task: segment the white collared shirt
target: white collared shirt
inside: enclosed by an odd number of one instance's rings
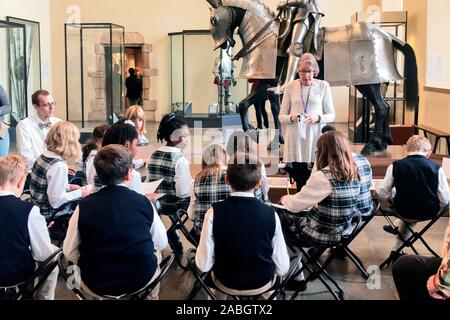
[[[211,270],[215,261],[215,253],[214,249],[215,245],[213,234],[213,219],[214,217],[213,206],[206,213],[202,229],[201,236],[195,259],[197,267],[203,272],[207,272]],[[274,236],[272,240],[272,249],[273,247],[272,259],[276,268],[276,274],[282,276],[288,273],[290,261],[279,218],[275,212],[275,223],[276,223]],[[254,193],[250,192],[232,192],[230,197],[254,197]]]
[[[49,200],[49,204],[55,209],[59,208],[64,204],[73,200],[78,199],[82,197],[82,192],[80,189],[72,191],[68,191],[69,187],[68,178],[68,169],[67,164],[63,161],[58,161],[49,168],[46,173],[47,183],[48,183],[47,190],[47,195]],[[44,156],[51,158],[56,158],[63,159],[58,155],[48,150],[44,152]]]
[[[63,249],[64,255],[68,260],[73,262],[77,262],[80,256],[79,247],[81,243],[80,235],[78,230],[79,210],[79,206],[77,206],[69,222],[69,225],[65,240],[64,239]],[[168,245],[168,241],[165,227],[162,221],[156,211],[153,205],[151,205],[153,210],[153,222],[151,227],[149,231],[154,245],[155,250],[161,251]],[[119,184],[119,186],[127,186],[123,184]]]
[[[192,188],[192,179],[189,166],[189,161],[184,155],[177,160],[175,167],[175,175],[174,179],[175,183],[176,195],[179,198],[186,198],[190,196]],[[183,154],[179,148],[175,147],[166,146],[162,146],[157,150],[164,152],[168,152],[179,153]]]
[[[40,262],[44,261],[54,252],[56,248],[51,243],[45,219],[43,215],[42,216],[39,209],[37,206],[33,206],[28,217],[28,221],[27,224],[30,240],[31,253],[34,259],[35,260]],[[13,193],[6,191],[0,191],[0,197],[14,195]]]
[[[42,129],[39,128],[39,124],[45,123],[36,115],[24,119],[18,123],[16,129],[17,151],[23,157],[26,164],[29,170],[31,170],[35,161],[37,157],[44,153],[45,147],[45,140],[50,129],[46,127]],[[62,120],[55,117],[50,117],[48,121],[53,125]]]

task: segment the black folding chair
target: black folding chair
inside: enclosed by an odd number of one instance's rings
[[[366,279],[369,277],[362,262],[353,251],[350,250],[349,246],[350,244],[370,221],[375,213],[379,208],[379,202],[375,199],[373,210],[371,215],[366,217],[355,216],[352,220],[353,231],[349,234],[341,235],[341,243],[320,247],[314,247],[310,250],[307,250],[303,247],[299,246],[295,246],[295,240],[288,243],[290,249],[301,254],[302,267],[295,273],[294,277],[306,270],[308,270],[309,274],[306,278],[306,282],[319,279],[321,282],[336,300],[344,300],[344,291],[328,272],[326,269],[330,264],[338,255],[340,250],[344,251]],[[327,249],[330,249],[330,253],[323,263],[321,263],[320,259]],[[291,298],[292,301],[297,297],[300,291],[295,291]]]
[[[211,276],[211,272],[201,272],[197,267],[195,261],[196,248],[192,248],[188,250],[187,257],[188,264],[190,268],[196,279],[196,283],[195,283],[193,288],[187,299],[188,300],[192,300],[202,288],[212,300],[217,300],[217,298],[214,294],[211,289],[213,289],[223,293],[233,298],[233,300],[256,300],[266,293],[271,292],[271,293],[267,300],[273,300],[279,295],[281,295],[282,299],[285,300],[285,295],[284,288],[287,283],[291,278],[296,269],[291,267],[287,274],[283,277],[277,276],[274,285],[266,291],[259,294],[250,296],[238,295],[232,295],[217,288],[212,280]]]
[[[187,211],[183,209],[181,209],[176,212],[175,219],[176,223],[177,221],[177,227],[183,234],[188,241],[196,248],[198,247],[198,241],[189,230],[186,225],[186,222],[189,221],[189,217]]]
[[[185,211],[189,205],[189,201],[184,199],[180,200],[179,198],[174,197],[170,197],[164,196],[167,197],[164,204],[162,204],[159,214],[167,216],[171,221],[171,225],[168,229],[166,233],[167,233],[168,241],[171,248],[175,254],[175,259],[180,268],[185,271],[188,270],[187,264],[183,264],[182,260],[183,256],[183,250],[176,250],[179,245],[173,241],[177,241],[181,244],[177,231],[179,230],[183,232],[183,230],[181,230],[181,226],[187,221],[188,217],[181,219],[185,222],[180,223],[177,217],[177,211],[181,210]]]
[[[160,269],[160,273],[153,281],[149,283],[144,287],[136,292],[123,294],[119,296],[103,295],[99,295],[95,293],[99,298],[106,300],[142,300],[146,298],[151,292],[162,280],[167,273],[174,260],[175,256],[172,252],[171,254],[163,259],[159,265]],[[82,291],[80,283],[75,282],[69,277],[73,276],[68,274],[67,269],[74,264],[65,261],[64,255],[61,255],[58,260],[58,264],[64,279],[67,284],[68,288],[72,290],[75,294],[79,300],[88,300],[86,296]],[[68,285],[70,280],[70,286]],[[75,279],[77,278],[75,275]]]
[[[395,256],[396,255],[400,255],[402,250],[407,247],[411,249],[416,255],[420,254],[414,246],[414,243],[418,240],[420,240],[427,250],[433,255],[440,258],[439,254],[437,254],[423,238],[423,236],[427,230],[431,228],[448,210],[449,206],[448,205],[443,208],[431,219],[421,220],[429,222],[421,229],[417,231],[410,227],[409,223],[394,210],[379,208],[385,218],[393,229],[397,237],[402,241],[402,245],[398,249],[394,250],[395,254],[391,254],[385,261],[380,264],[379,268],[381,269],[392,262]],[[399,232],[398,227],[394,223],[389,216],[389,215],[393,214],[397,218],[403,221],[403,222],[411,234],[411,235],[405,240]]]
[[[344,236],[341,243],[335,250],[331,250],[332,259],[336,258],[341,252],[345,252],[345,257],[349,257],[349,259],[353,262],[360,272],[363,278],[367,280],[369,276],[363,263],[360,259],[349,247],[351,243],[360,233],[368,224],[373,218],[378,210],[380,209],[380,201],[377,199],[373,199],[373,206],[372,210],[369,215],[361,216],[361,221],[356,227],[354,231],[348,236]]]
[[[176,230],[180,230],[187,240],[196,248],[198,247],[198,242],[193,236],[190,232],[186,225],[186,223],[189,219],[187,211],[183,209],[178,209],[174,215],[168,215],[172,223],[167,231],[167,235],[171,233],[176,232]],[[175,254],[175,259],[180,268],[184,271],[189,270],[188,262],[183,263],[183,255]]]
[[[41,287],[47,278],[54,269],[58,265],[57,258],[61,253],[63,249],[58,249],[43,262],[39,263],[39,265],[31,275],[26,279],[20,282],[13,285],[4,285],[0,284],[0,300],[14,300],[33,299],[34,295]]]

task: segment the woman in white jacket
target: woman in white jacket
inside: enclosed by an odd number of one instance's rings
[[[319,74],[320,69],[316,60],[313,55],[309,53],[305,53],[301,57],[298,64],[297,71],[300,78],[287,84],[284,93],[280,114],[280,122],[286,124],[286,130],[285,134],[286,140],[284,147],[283,162],[292,164],[293,170],[293,177],[299,190],[305,185],[311,173],[312,164],[315,160],[316,145],[318,138],[321,134],[321,128],[327,123],[335,121],[335,112],[330,89],[328,82],[313,78]]]

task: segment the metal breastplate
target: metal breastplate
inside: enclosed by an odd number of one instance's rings
[[[275,78],[276,74],[277,44],[278,38],[279,22],[274,20],[271,26],[265,31],[249,49],[247,55],[243,56],[243,61],[239,77],[246,79],[252,78],[257,79],[268,79]],[[248,43],[255,35],[258,31],[262,29],[269,20],[268,20],[261,24],[262,19],[257,19],[254,15],[247,11],[239,28],[239,34],[244,43]],[[273,20],[273,17],[269,18]]]
[[[325,64],[325,78],[330,84],[335,86],[342,85],[352,85],[381,83],[402,80],[402,76],[399,74],[395,64],[392,43],[392,39],[389,33],[378,27],[361,22],[340,27],[330,28],[325,28],[325,42],[324,46]]]
[[[277,44],[277,40],[279,29],[279,21],[274,21],[249,49],[247,54],[242,57],[243,60],[239,78],[247,79],[251,78],[258,79],[270,79],[275,78],[276,74]],[[274,15],[269,8],[259,1],[237,0],[223,0],[222,3],[225,6],[233,6],[243,8],[246,12],[239,28],[239,34],[244,44],[248,43],[269,21],[274,20]]]

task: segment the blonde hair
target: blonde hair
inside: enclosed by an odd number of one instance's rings
[[[224,148],[217,144],[213,144],[207,147],[206,147],[203,153],[202,162],[202,170],[197,174],[196,178],[201,178],[199,177],[205,176],[211,172],[215,172],[216,178],[220,177],[221,165],[227,165],[228,161],[227,160],[227,154]]]
[[[340,182],[350,182],[355,179],[360,180],[360,175],[357,167],[353,159],[350,145],[348,139],[341,133],[337,131],[329,131],[319,137],[317,144],[317,149],[318,153],[317,158],[317,169],[321,170],[329,165],[330,172],[333,178]]]
[[[141,129],[136,128],[138,129],[140,134],[146,134],[147,132],[145,126],[146,128],[146,116],[144,111],[142,107],[138,105],[134,105],[129,107],[125,110],[124,118],[131,120],[134,122],[138,119],[139,119],[143,121],[143,125]]]
[[[428,152],[432,150],[431,144],[429,140],[426,137],[417,135],[414,135],[408,139],[406,147],[408,153],[409,152]]]
[[[49,132],[45,141],[48,150],[57,154],[61,156],[65,160],[71,160],[78,161],[81,151],[81,147],[79,142],[80,136],[79,130],[73,123],[65,121],[61,121],[52,126]]]
[[[19,178],[28,175],[28,170],[21,156],[16,154],[11,154],[5,157],[0,157],[0,185],[4,185],[8,183],[14,184]]]

